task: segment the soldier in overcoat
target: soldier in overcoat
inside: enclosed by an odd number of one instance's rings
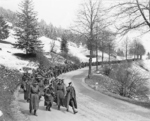
[[[76,97],[76,93],[75,89],[72,85],[72,82],[70,82],[68,87],[66,89],[67,93],[65,99],[65,101],[66,105],[65,105],[67,109],[68,112],[69,110],[69,104],[72,108],[75,115],[77,112],[75,109],[76,108],[77,110],[77,104]]]
[[[56,89],[57,89],[57,100],[58,110],[60,110],[60,106],[64,106],[64,101],[65,97],[64,99],[65,95],[65,92],[66,94],[64,84],[63,85],[62,80],[60,81],[59,82]]]
[[[37,115],[37,113],[36,113],[39,107],[39,91],[40,93],[39,87],[37,82],[36,81],[34,82],[33,83],[31,87],[31,91],[30,100],[29,110],[30,108],[30,112],[31,114],[33,109],[34,111],[34,115]]]
[[[39,88],[40,92],[39,99],[43,96],[44,96],[44,86],[45,88],[44,84],[44,80],[42,78],[39,83]]]
[[[24,80],[23,82],[22,80],[21,88],[23,89],[24,95],[24,100],[26,100],[27,99],[26,94],[26,81],[28,80]]]
[[[23,86],[24,90],[24,98],[28,103],[30,99],[30,88],[31,84],[30,81],[32,80],[27,79],[29,80],[25,80],[24,84],[23,82],[24,88]]]

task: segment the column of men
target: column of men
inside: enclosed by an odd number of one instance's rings
[[[60,74],[80,68],[82,67],[74,64],[71,65],[51,67],[47,69],[42,66],[40,66],[35,72],[34,70],[32,74],[26,73],[25,72],[22,78],[22,84],[21,86],[24,91],[24,98],[28,103],[29,101],[29,111],[31,114],[33,110],[34,111],[34,115],[37,115],[37,111],[39,107],[39,102],[41,97],[44,96],[45,101],[44,106],[46,106],[46,110],[50,111],[53,104],[54,101],[57,104],[58,108],[59,111],[61,106],[68,108],[67,109],[68,112],[69,110],[69,104],[72,108],[75,115],[78,112],[74,109],[77,108],[76,93],[74,88],[70,82],[68,87],[65,86],[64,81],[65,80],[59,79],[56,77],[60,75]],[[84,65],[81,66],[84,67]]]

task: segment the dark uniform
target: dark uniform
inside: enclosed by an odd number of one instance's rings
[[[77,110],[77,104],[76,97],[76,93],[74,88],[71,84],[71,83],[70,81],[69,85],[66,90],[67,90],[67,94],[66,95],[65,100],[67,111],[69,111],[69,105],[72,107],[74,114],[78,112],[76,110],[75,112],[75,107]]]
[[[29,80],[25,82],[24,85],[24,99],[27,100],[28,103],[30,99],[30,93],[31,85],[32,81],[29,81]]]
[[[41,96],[44,96],[44,86],[45,88],[44,83],[42,80],[39,82],[39,87],[40,93],[39,98],[40,100]]]
[[[45,91],[45,102],[46,110],[49,110],[50,112],[50,109],[52,106],[54,98],[53,95],[54,97],[54,90],[51,84],[50,87],[46,88]]]
[[[23,81],[21,85],[22,90],[23,88],[24,96],[24,100],[27,100],[26,91],[26,83],[28,82],[24,81]]]

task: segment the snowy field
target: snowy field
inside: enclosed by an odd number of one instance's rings
[[[2,41],[5,41],[0,44],[1,51],[0,49],[0,64],[1,64],[11,69],[23,70],[22,69],[23,67],[36,68],[37,68],[37,64],[30,62],[26,60],[21,60],[19,59],[15,56],[12,54],[19,53],[24,53],[24,51],[19,49],[14,48],[12,44],[14,44],[18,41],[15,37],[14,35],[15,33],[13,29],[10,29],[9,31],[10,33],[8,38]],[[69,42],[68,45],[69,50],[69,54],[70,54],[79,58],[81,62],[88,62],[89,58],[86,57],[86,55],[89,55],[89,52],[85,47],[81,46],[78,47],[75,43]],[[48,38],[44,36],[43,36],[38,39],[41,40],[41,41],[43,45],[43,51],[46,52],[50,52],[51,48],[51,44],[54,44],[54,51],[57,53],[61,52],[60,51],[60,46],[61,40],[59,37],[57,40],[53,40]],[[108,60],[108,55],[104,53],[104,60]],[[95,60],[97,59],[93,58],[93,62],[97,61]],[[101,53],[99,50],[99,55],[101,55]],[[50,54],[48,57],[51,58]],[[8,23],[9,25],[12,23]],[[101,58],[100,56],[99,61]],[[5,42],[7,43],[4,43]]]

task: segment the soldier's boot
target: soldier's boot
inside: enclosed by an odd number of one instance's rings
[[[75,115],[77,112],[76,110],[75,112],[74,104],[73,100],[72,102],[71,100],[72,108]]]
[[[77,112],[77,110],[76,112],[73,106],[72,108],[75,115]]]
[[[58,105],[58,110],[60,110],[60,105]]]
[[[52,104],[50,103],[49,107],[49,111],[51,111]]]
[[[32,111],[31,108],[29,112],[30,112],[31,115]]]
[[[37,116],[36,110],[34,110],[34,115]]]
[[[46,106],[46,110],[48,110],[48,106]]]
[[[69,112],[69,109],[67,107],[66,111]]]
[[[51,111],[50,106],[49,107],[49,111]]]

